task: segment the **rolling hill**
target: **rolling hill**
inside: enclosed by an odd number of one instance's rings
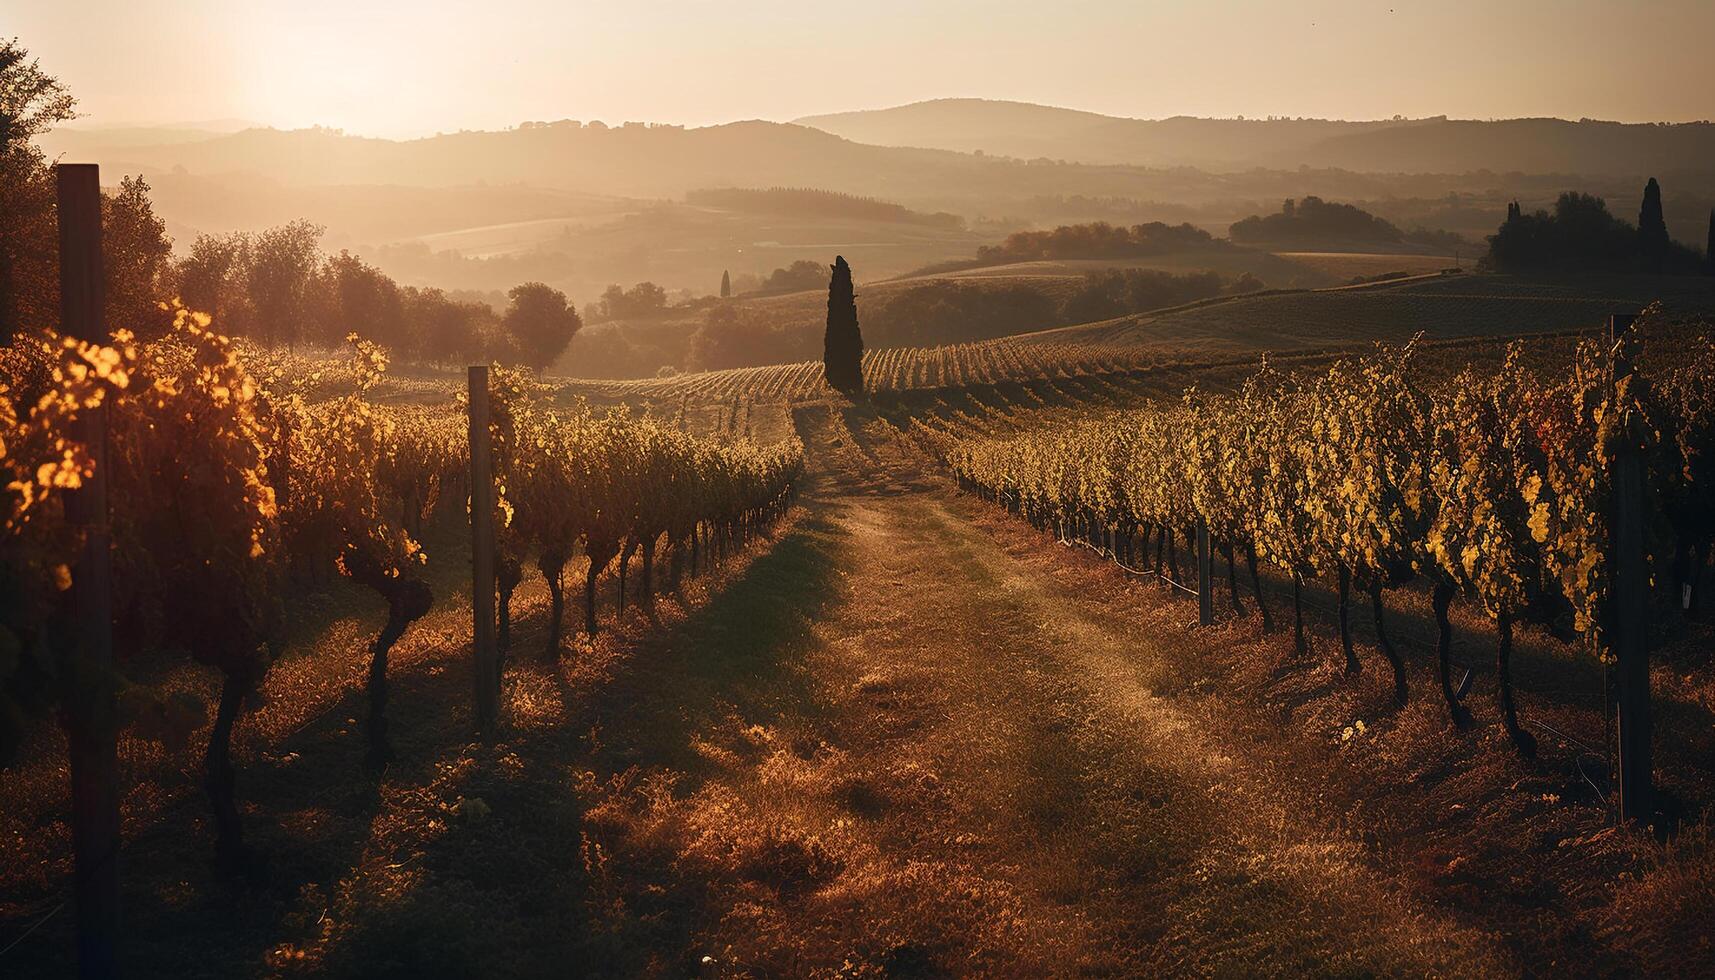
[[[1446,229],[1474,238],[1493,231],[1511,200],[1536,209],[1570,188],[1601,195],[1628,211],[1641,191],[1646,164],[1661,163],[1669,229],[1682,240],[1701,243],[1707,214],[1715,202],[1715,171],[1671,176],[1712,158],[1710,126],[1636,127],[1521,121],[1494,124],[1201,120],[1127,120],[1030,105],[953,100],[873,113],[819,117],[810,120],[868,141],[940,144],[940,149],[861,142],[807,126],[754,121],[702,127],[553,123],[396,141],[325,130],[250,129],[225,135],[187,129],[58,131],[39,140],[50,153],[101,165],[108,176],[143,173],[155,188],[160,212],[177,235],[248,228],[299,216],[326,225],[334,247],[388,244],[424,236],[481,230],[478,254],[490,254],[487,228],[521,222],[623,212],[704,189],[798,187],[876,198],[916,211],[953,213],[993,239],[1017,228],[1106,220],[1122,224],[1186,221],[1219,233],[1248,214],[1273,212],[1283,198],[1311,195],[1359,205],[1401,226]],[[1434,133],[1477,134],[1444,141]]]
[[[991,153],[1027,159],[1042,157],[1091,164],[1165,167],[1186,166],[1215,170],[1310,167],[1386,173],[1459,173],[1477,171],[1629,176],[1710,171],[1715,152],[1715,125],[1704,123],[1665,125],[1551,119],[1451,120],[1444,117],[1366,121],[1299,119],[1133,119],[1024,103],[969,99],[941,99],[885,109],[803,117],[796,122],[866,143]]]

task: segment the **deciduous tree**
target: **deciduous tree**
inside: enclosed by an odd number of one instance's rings
[[[75,101],[59,80],[47,74],[16,40],[0,40],[0,342],[9,338],[21,328],[42,329],[57,323],[58,305],[53,183],[44,155],[30,140],[74,116]]]
[[[250,239],[245,233],[236,232],[223,235],[198,235],[188,255],[177,264],[175,276],[179,296],[187,308],[208,314],[229,335],[245,335],[250,318],[242,278],[249,263]]]
[[[516,340],[524,363],[539,371],[553,363],[564,351],[582,326],[582,321],[564,293],[539,282],[528,282],[515,287],[509,292],[510,304],[504,318],[505,330]]]
[[[323,228],[301,219],[259,233],[252,241],[245,278],[246,291],[254,317],[251,334],[264,344],[289,346],[303,339],[309,306],[307,301],[311,282],[320,260],[319,243]]]
[[[171,242],[166,235],[164,221],[155,215],[148,195],[149,187],[141,175],[124,177],[117,193],[103,195],[103,222],[104,270],[106,281],[106,318],[110,329],[126,329],[143,338],[155,338],[166,332],[173,318],[159,304],[170,298]]]

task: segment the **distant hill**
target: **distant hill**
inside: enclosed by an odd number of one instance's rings
[[[1480,161],[1445,158],[1462,150],[1423,145],[1416,164],[1371,139],[1406,137],[1435,123],[1272,123],[1187,119],[1142,122],[1011,103],[976,103],[979,120],[1058,120],[1032,129],[1028,138],[1054,142],[1057,156],[1075,157],[1088,140],[1059,134],[1093,126],[1121,141],[1095,157],[1137,156],[1135,131],[1142,126],[1163,157],[1152,164],[1061,163],[859,142],[805,126],[754,121],[699,128],[634,124],[614,128],[565,122],[401,141],[366,138],[323,129],[286,131],[259,129],[199,138],[180,129],[164,134],[57,131],[41,139],[42,146],[102,165],[105,173],[220,180],[231,189],[266,181],[281,201],[295,188],[423,188],[514,187],[634,200],[679,199],[700,188],[814,188],[891,202],[913,211],[957,213],[979,225],[1046,226],[1095,220],[1191,222],[1216,231],[1249,214],[1272,212],[1284,197],[1316,196],[1354,202],[1402,227],[1440,227],[1470,236],[1492,233],[1513,199],[1534,207],[1573,187],[1621,202],[1640,194],[1644,177],[1425,171]],[[1661,169],[1670,228],[1700,241],[1715,192],[1714,162],[1699,175],[1674,178]],[[961,112],[968,99],[857,115],[866,120],[928,112],[923,142],[936,135],[929,123]],[[1657,143],[1705,139],[1711,127],[1621,127]],[[1351,157],[1414,172],[1362,173],[1336,166],[1300,167],[1309,156]],[[183,224],[220,229],[219,199],[241,210],[240,194],[204,201],[197,218],[166,213]],[[1715,153],[1671,150],[1679,168],[1715,159]],[[343,214],[328,210],[303,215],[342,231]],[[1193,157],[1207,158],[1210,170],[1178,165]],[[560,217],[564,210],[556,202],[538,217]],[[1586,158],[1595,165],[1608,159],[1593,149]],[[1595,123],[1578,138],[1608,132]],[[948,145],[963,140],[948,122]],[[1251,162],[1271,157],[1274,170]],[[1216,169],[1223,160],[1243,169]]]
[[[251,128],[256,124],[234,119],[218,119],[204,121],[158,124],[138,124],[119,126],[82,126],[56,128],[37,140],[50,158],[66,155],[76,155],[119,147],[150,146],[198,142]]]
[[[955,187],[973,172],[1001,166],[952,152],[867,146],[807,127],[755,121],[691,129],[675,126],[542,125],[501,131],[464,132],[400,141],[354,136],[327,129],[292,130],[255,129],[199,140],[142,144],[131,140],[79,147],[109,169],[162,172],[181,167],[193,174],[246,173],[293,185],[375,185],[448,186],[478,183],[527,183],[535,186],[632,197],[679,197],[692,189],[713,187],[819,186],[878,196],[891,188]]]
[[[142,172],[153,187],[157,210],[182,248],[199,232],[253,229],[299,217],[327,226],[326,247],[360,250],[401,281],[485,290],[506,288],[524,276],[543,279],[586,299],[610,284],[651,280],[670,289],[713,290],[723,272],[760,274],[795,261],[844,254],[871,280],[967,256],[1013,231],[1095,221],[1190,223],[1218,234],[1246,215],[1272,213],[1283,199],[1312,195],[1352,203],[1402,228],[1444,228],[1476,241],[1498,228],[1512,200],[1534,210],[1571,188],[1607,197],[1617,214],[1636,207],[1643,177],[1509,174],[1362,173],[1328,166],[1230,169],[1052,162],[859,142],[806,126],[754,121],[707,127],[578,124],[570,121],[407,140],[372,139],[323,129],[212,134],[181,128],[166,131],[60,130],[41,139],[43,146],[101,166],[107,182]],[[1149,127],[1164,148],[1181,144],[1222,159],[1269,153],[1294,161],[1332,140],[1406,132],[1430,123],[1270,123],[1181,119],[1148,124],[1036,106],[981,103],[1074,153],[1079,128],[1097,127],[1123,149],[1137,125]],[[1662,176],[1668,228],[1679,239],[1701,243],[1715,199],[1715,170],[1693,177]],[[767,204],[768,188],[811,188],[830,193],[813,214],[729,207],[740,197]],[[911,212],[962,216],[923,222],[895,212],[887,221],[830,214],[824,205],[844,197],[871,198]],[[674,204],[698,189],[738,189],[721,208]],[[1294,277],[1258,270],[1263,280],[1280,285]],[[964,103],[929,104],[944,116]]]
[[[1155,120],[1132,119],[1023,103],[968,99],[943,99],[886,109],[804,117],[796,122],[862,142],[1102,164],[1199,167],[1209,169],[1324,167],[1378,173],[1460,173],[1474,171],[1608,175],[1633,175],[1706,172],[1715,168],[1715,125],[1700,123],[1668,125],[1538,119],[1482,121],[1433,118],[1372,121],[1203,119],[1183,117]]]
[[[787,215],[801,217],[845,218],[906,224],[917,224],[961,230],[965,223],[960,216],[944,212],[929,214],[912,211],[900,205],[876,199],[812,188],[776,188],[764,189],[742,188],[715,188],[689,191],[685,199],[687,204],[759,214]]]
[[[1359,122],[1312,120],[1281,122],[1176,117],[1162,120],[1141,120],[1020,102],[973,99],[940,99],[890,108],[804,117],[794,122],[866,143],[944,149],[1032,159],[1041,158],[1102,165],[1241,167],[1290,157],[1331,136],[1415,124],[1407,121]]]

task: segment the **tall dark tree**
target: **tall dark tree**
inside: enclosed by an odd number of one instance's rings
[[[847,394],[859,393],[863,388],[862,367],[863,343],[859,327],[851,269],[842,256],[836,256],[829,285],[827,322],[824,343],[825,378],[830,386]]]
[[[1645,271],[1658,273],[1662,272],[1668,255],[1670,239],[1664,218],[1660,186],[1653,176],[1648,181],[1644,192],[1638,227],[1638,246],[1641,262]]]
[[[731,283],[729,271],[723,270],[723,273],[720,286],[720,297],[724,299],[731,297]]]
[[[1715,276],[1715,209],[1712,209],[1710,214],[1708,236],[1706,244],[1705,263],[1707,273]]]

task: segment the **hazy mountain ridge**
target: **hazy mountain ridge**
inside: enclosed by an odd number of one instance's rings
[[[723,271],[761,275],[802,258],[824,262],[843,251],[865,281],[931,264],[966,259],[981,245],[1020,228],[1086,223],[1190,222],[1221,236],[1236,219],[1278,211],[1282,199],[1311,195],[1360,205],[1402,227],[1447,229],[1477,240],[1496,229],[1513,199],[1534,210],[1571,188],[1603,195],[1621,215],[1634,209],[1644,177],[1498,173],[1484,170],[1364,173],[1332,166],[1235,169],[1047,162],[939,149],[874,145],[799,125],[752,120],[702,128],[556,123],[401,140],[364,137],[326,129],[251,129],[225,135],[61,129],[41,141],[77,160],[100,163],[110,185],[124,174],[145,174],[172,235],[184,248],[197,233],[261,228],[299,217],[327,226],[326,247],[362,250],[403,281],[489,290],[507,288],[527,274],[586,298],[610,283],[651,279],[671,289],[712,289]],[[1334,147],[1329,156],[1394,164],[1404,139],[1439,131],[1440,123],[1247,122],[1182,118],[1149,123],[1025,104],[998,104],[1004,118],[1035,120],[1042,134],[1092,133],[1118,146],[1140,125],[1231,155],[1256,133],[1279,135],[1269,152],[1308,153],[1311,147]],[[911,222],[735,221],[727,214],[667,203],[704,188],[814,188],[965,218],[967,230],[927,233]],[[1715,169],[1690,178],[1663,174],[1669,229],[1683,241],[1700,243],[1715,196]],[[967,105],[956,99],[913,110],[929,120]],[[1602,127],[1560,124],[1551,132],[1603,133]],[[1442,163],[1431,137],[1421,149],[1423,158]],[[462,257],[508,259],[486,264],[455,261]],[[1543,140],[1549,150],[1565,155],[1565,143]]]
[[[178,167],[197,174],[250,173],[293,185],[393,184],[415,186],[448,186],[483,182],[514,183],[636,197],[678,196],[696,187],[801,183],[806,174],[822,174],[827,186],[886,184],[925,169],[932,181],[939,170],[984,166],[984,162],[951,152],[867,146],[805,127],[754,120],[693,129],[671,126],[584,127],[546,126],[498,131],[470,131],[402,141],[357,136],[324,129],[293,130],[257,129],[190,142],[83,147],[108,169],[168,171]]]
[[[1705,122],[1666,125],[1559,119],[1458,120],[1441,117],[1368,121],[1304,119],[1213,119],[1179,117],[1157,120],[1134,119],[1031,104],[970,99],[945,99],[884,109],[802,117],[794,122],[867,143],[932,148],[1109,165],[1192,166],[1213,169],[1310,166],[1385,173],[1458,173],[1475,171],[1626,175],[1707,171],[1715,154],[1715,125]]]
[[[1404,227],[1422,222],[1472,235],[1491,231],[1514,196],[1530,207],[1549,204],[1560,191],[1577,187],[1622,201],[1641,188],[1645,171],[1620,176],[1504,173],[1492,169],[1365,173],[1333,166],[1233,169],[1035,162],[947,150],[878,146],[791,124],[751,121],[700,128],[643,125],[599,129],[571,124],[449,134],[405,141],[377,139],[318,129],[289,131],[257,129],[188,142],[81,146],[75,158],[101,164],[105,173],[209,179],[241,176],[273,182],[281,188],[386,186],[441,189],[503,184],[602,197],[659,200],[706,188],[810,187],[882,199],[914,209],[1042,224],[1104,219],[1127,224],[1141,220],[1190,221],[1215,231],[1250,213],[1270,213],[1282,198],[1310,195],[1351,202],[1415,201],[1462,210],[1447,221],[1391,210],[1384,213]],[[1156,123],[1162,132],[1195,131],[1238,142],[1248,133],[1238,121],[1181,119]],[[1715,165],[1694,176],[1664,181],[1670,203],[1683,196],[1694,206],[1715,192]],[[1348,133],[1354,147],[1336,154],[1398,164],[1391,151],[1362,142],[1372,136],[1407,133],[1421,127],[1404,125],[1373,133]],[[1673,209],[1669,222],[1701,221],[1707,206]],[[1448,198],[1454,194],[1481,198],[1481,215]],[[305,214],[336,228],[338,214]],[[1692,165],[1715,156],[1685,155]],[[1682,233],[1702,235],[1687,223]]]

